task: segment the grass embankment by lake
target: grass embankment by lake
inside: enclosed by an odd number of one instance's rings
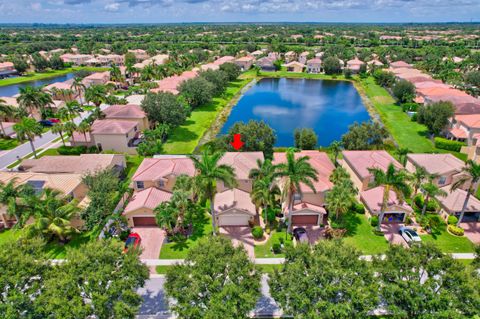
[[[3,79],[0,80],[0,87],[5,86],[23,83],[33,81],[41,80],[53,77],[64,75],[72,72],[76,72],[82,70],[89,71],[93,72],[104,71],[108,70],[110,68],[86,67],[73,67],[60,70],[51,70],[43,72],[36,72],[28,73],[22,76]]]

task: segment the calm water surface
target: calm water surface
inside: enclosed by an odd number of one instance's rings
[[[277,137],[276,146],[294,146],[293,133],[295,129],[304,127],[313,128],[319,139],[319,146],[329,146],[333,140],[339,140],[344,133],[348,131],[348,126],[356,121],[361,122],[368,121],[370,117],[356,89],[350,82],[342,81],[297,79],[282,79],[263,79],[246,92],[233,109],[230,116],[223,127],[221,133],[226,133],[233,124],[238,121],[248,122],[249,119],[263,120],[267,123],[276,131]]]
[[[24,83],[5,86],[0,87],[0,96],[4,96],[9,97],[13,96],[19,93],[19,89],[28,86],[33,86],[35,87],[42,86],[57,82],[63,82],[71,79],[75,77],[75,73],[73,72],[62,75],[53,77],[41,80],[25,82]]]

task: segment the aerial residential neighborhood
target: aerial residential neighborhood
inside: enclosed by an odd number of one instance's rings
[[[187,1],[158,3],[154,1],[30,1],[0,2],[0,290],[0,318],[9,318],[371,318],[480,318],[480,23],[480,4],[473,2],[375,1],[371,3],[275,1]],[[428,7],[431,16],[417,15]],[[29,13],[18,14],[24,5]]]

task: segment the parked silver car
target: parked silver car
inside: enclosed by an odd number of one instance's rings
[[[413,243],[417,242],[421,242],[421,239],[419,235],[412,229],[402,226],[399,230],[400,235],[401,235],[406,242],[410,245]]]

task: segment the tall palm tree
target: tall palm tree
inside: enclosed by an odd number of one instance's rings
[[[16,185],[17,178],[15,178],[6,183],[0,182],[0,203],[7,207],[7,214],[15,217],[18,226],[22,228],[26,221],[31,215],[33,211],[32,209],[33,205],[28,205],[28,203],[36,202],[28,200],[28,196],[35,196],[27,184],[20,185]]]
[[[78,132],[83,134],[85,138],[85,141],[87,141],[87,133],[91,132],[91,128],[90,124],[86,121],[82,121],[77,127],[77,130]]]
[[[271,161],[271,160],[268,159],[264,161],[257,159],[257,167],[250,170],[249,174],[249,178],[253,180],[254,184],[256,180],[261,180],[265,178],[272,180],[277,177],[277,166],[273,165]]]
[[[93,85],[89,87],[88,87],[85,92],[85,100],[88,102],[92,102],[97,107],[99,107],[104,100],[105,100],[107,92],[105,86],[101,85]]]
[[[253,189],[250,195],[253,203],[254,203],[258,211],[258,207],[262,207],[263,217],[266,222],[267,227],[269,226],[268,215],[268,209],[274,206],[277,198],[280,194],[280,191],[277,185],[274,184],[272,179],[268,176],[263,178],[255,181],[253,185]]]
[[[41,101],[41,97],[43,93],[39,87],[25,86],[27,87],[20,88],[19,90],[19,94],[20,94],[17,99],[17,101],[21,107],[25,108],[26,109],[31,113],[36,109],[40,109]]]
[[[314,181],[318,181],[318,173],[311,165],[308,161],[310,157],[306,156],[303,156],[296,159],[294,151],[291,147],[286,153],[286,163],[282,163],[278,165],[278,174],[282,179],[282,198],[288,202],[288,231],[291,232],[292,222],[292,213],[295,194],[299,193],[301,196],[301,184],[308,186],[316,194],[316,190],[313,184]]]
[[[67,102],[64,108],[66,109],[69,115],[69,119],[72,120],[76,117],[79,116],[81,116],[81,114],[80,114],[83,110],[80,105],[76,100],[72,101]]]
[[[335,220],[339,220],[339,216],[347,211],[355,202],[355,197],[358,191],[354,186],[350,179],[344,178],[335,184],[331,190],[326,196],[326,204],[328,207],[329,211],[335,212]]]
[[[78,96],[80,101],[80,105],[83,105],[82,98],[82,96],[86,89],[86,87],[83,83],[83,79],[79,77],[75,77],[75,78],[71,85],[71,89],[76,92]]]
[[[396,153],[398,156],[401,163],[404,167],[406,166],[407,156],[410,152],[411,151],[407,148],[398,148],[397,150],[396,148]]]
[[[373,187],[383,186],[384,190],[381,208],[381,212],[379,217],[378,230],[380,228],[389,199],[390,195],[390,191],[394,191],[400,204],[404,204],[403,203],[406,197],[410,196],[411,191],[406,181],[407,180],[407,176],[404,170],[397,171],[394,165],[391,163],[387,168],[386,172],[381,169],[377,168],[368,168],[369,172],[373,175],[374,179],[370,186]]]
[[[72,140],[75,144],[74,133],[77,129],[77,125],[72,121],[71,121],[64,124],[64,128],[65,132],[67,132],[72,139]]]
[[[72,235],[80,231],[71,224],[72,218],[81,211],[77,205],[77,200],[69,201],[64,197],[63,198],[59,191],[46,188],[43,191],[40,200],[36,208],[35,221],[26,227],[27,234],[32,235],[41,235],[58,237],[62,243],[64,242]]]
[[[346,179],[350,179],[350,175],[349,174],[343,167],[339,166],[333,171],[329,178],[330,182],[331,182],[334,184],[340,183],[342,181]]]
[[[8,118],[9,118],[13,117],[15,113],[15,109],[13,106],[5,104],[6,103],[5,100],[1,99],[0,100],[0,128],[3,136],[7,136],[6,132],[3,125],[3,121],[4,121]]]
[[[466,185],[470,182],[467,192],[457,224],[457,226],[460,224],[464,216],[471,195],[476,193],[478,187],[478,183],[480,179],[480,165],[471,160],[468,160],[463,170],[467,175],[459,180],[452,184],[451,191],[453,191]]]
[[[447,196],[447,192],[441,189],[435,184],[430,181],[421,186],[422,191],[425,197],[424,198],[424,204],[422,210],[422,215],[424,215],[426,211],[429,201],[431,198],[435,198],[439,196],[443,197]]]
[[[339,153],[342,151],[343,147],[343,143],[339,141],[333,141],[330,146],[330,148],[334,155],[334,162],[335,166],[338,166],[338,162],[337,161]]]
[[[52,126],[51,131],[51,132],[55,134],[59,134],[61,138],[63,144],[65,147],[65,142],[63,134],[66,132],[65,128],[65,124],[64,124],[60,122]]]
[[[208,147],[202,152],[200,157],[190,155],[189,157],[193,162],[198,173],[196,178],[198,185],[200,185],[205,198],[207,198],[210,202],[210,210],[212,219],[213,233],[216,236],[216,219],[214,207],[214,201],[217,190],[216,183],[219,181],[223,182],[226,187],[230,188],[236,186],[237,182],[236,182],[234,170],[231,166],[223,164],[218,164],[219,160],[223,157],[224,152],[214,152]]]
[[[409,180],[412,187],[413,187],[413,191],[412,196],[413,197],[417,194],[419,189],[426,179],[433,179],[423,166],[416,166],[415,171],[408,176],[408,180]]]
[[[124,78],[123,77],[120,69],[117,65],[113,64],[111,65],[110,74],[110,80],[114,82],[124,82]]]
[[[20,122],[14,124],[13,129],[16,132],[18,140],[23,141],[28,140],[35,158],[37,158],[35,147],[33,142],[36,136],[41,137],[43,132],[43,128],[35,119],[31,118],[22,118]]]

